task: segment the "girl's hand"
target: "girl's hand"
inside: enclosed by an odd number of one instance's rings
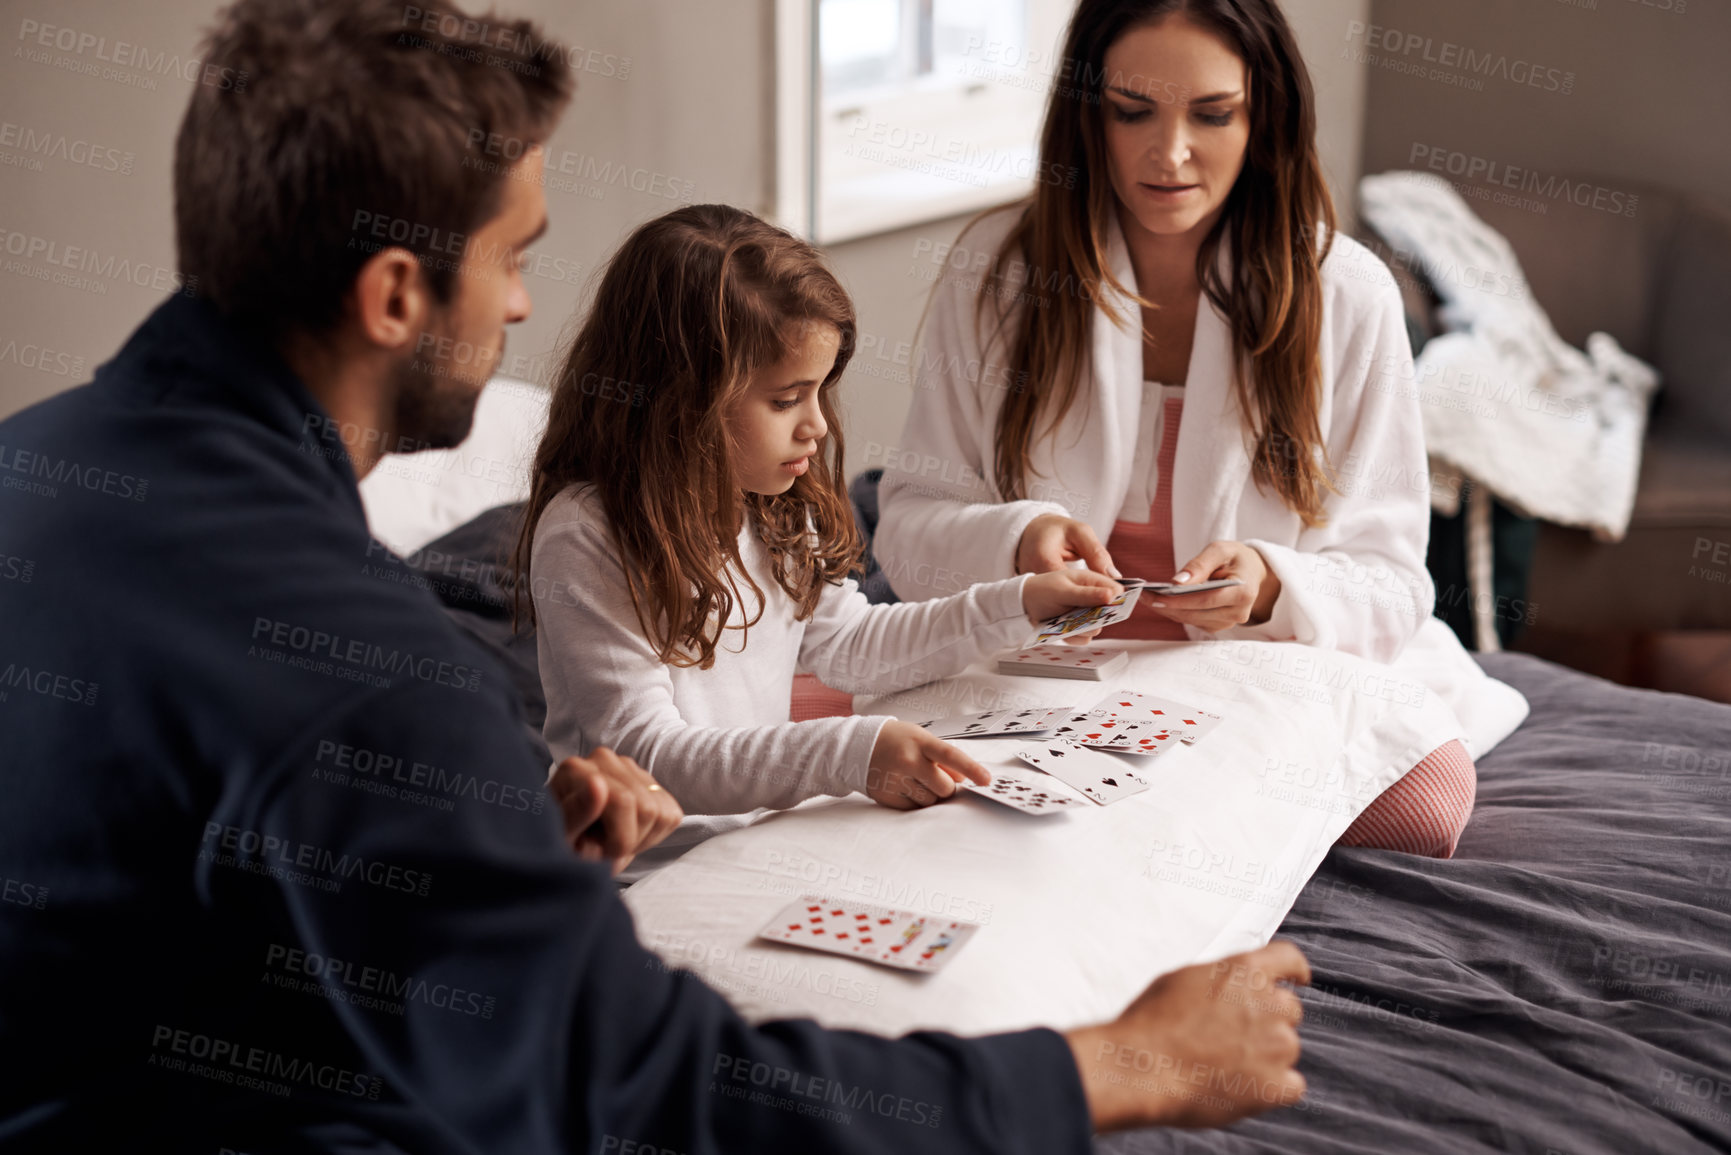
[[[1213,632],[1244,624],[1259,625],[1269,620],[1282,586],[1279,579],[1256,549],[1237,541],[1214,541],[1178,571],[1173,580],[1182,584],[1235,577],[1243,584],[1201,594],[1170,596],[1144,594],[1148,604],[1164,617]]]
[[[954,746],[933,736],[930,732],[909,722],[891,719],[880,731],[871,757],[865,793],[874,801],[889,808],[906,810],[928,806],[955,793],[959,782],[968,779],[984,786],[991,781],[991,775],[984,767]]]
[[[1121,576],[1093,529],[1085,523],[1071,518],[1050,514],[1037,517],[1024,529],[1016,551],[1016,573],[1044,573],[1065,568],[1069,562],[1080,559],[1094,572],[1113,577]]]
[[[1107,605],[1123,593],[1123,588],[1110,578],[1092,571],[1065,568],[1056,571],[1037,574],[1027,580],[1023,587],[1024,611],[1036,626],[1072,609]],[[1100,632],[1096,630],[1083,634],[1066,637],[1065,642],[1080,644],[1091,640]]]

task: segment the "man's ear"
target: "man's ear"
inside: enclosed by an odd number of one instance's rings
[[[388,247],[374,254],[359,270],[350,294],[350,306],[358,332],[369,342],[384,349],[400,352],[410,347],[422,332],[431,310],[430,290],[419,262],[411,252],[401,247]]]

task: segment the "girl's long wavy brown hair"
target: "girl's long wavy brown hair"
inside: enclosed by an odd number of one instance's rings
[[[1074,173],[1074,182],[1042,179],[988,268],[987,287],[978,295],[979,322],[992,310],[996,338],[1006,336],[1009,367],[1027,387],[1007,393],[996,424],[994,478],[1006,500],[1025,495],[1036,437],[1054,432],[1078,397],[1097,301],[1125,322],[1109,304],[1108,286],[1151,309],[1113,274],[1107,261],[1109,214],[1117,211],[1102,120],[1106,51],[1124,32],[1179,12],[1221,37],[1247,63],[1250,130],[1244,167],[1197,257],[1197,275],[1206,295],[1229,321],[1236,351],[1234,389],[1252,444],[1253,475],[1258,485],[1272,487],[1309,527],[1324,524],[1323,497],[1335,489],[1320,429],[1322,291],[1321,266],[1334,235],[1335,213],[1315,145],[1315,104],[1311,82],[1288,24],[1274,0],[1081,0],[1065,36],[1065,66],[1076,87],[1054,87],[1042,129],[1040,174]],[[1225,243],[1231,255],[1229,280],[1218,272],[1217,254]],[[1010,284],[1007,271],[1019,263],[1025,272],[1021,284]]]
[[[851,300],[814,247],[742,210],[719,204],[679,208],[637,228],[612,259],[554,382],[548,424],[534,459],[530,497],[516,549],[516,612],[533,622],[534,607],[526,595],[535,527],[553,497],[575,484],[594,485],[610,524],[639,621],[664,663],[711,668],[722,630],[743,600],[741,578],[757,600],[745,628],[759,621],[766,599],[741,562],[738,539],[747,519],[773,559],[776,583],[796,602],[801,620],[814,612],[825,584],[845,579],[864,553],[843,481],[843,436],[832,396],[856,343],[856,322]],[[819,405],[830,431],[791,490],[771,497],[741,491],[725,416],[759,373],[785,359],[805,324],[830,325],[840,333],[840,352],[819,388]]]

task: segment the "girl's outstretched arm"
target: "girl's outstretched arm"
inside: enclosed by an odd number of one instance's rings
[[[1122,588],[1113,580],[1088,570],[1069,569],[981,584],[939,600],[871,606],[852,581],[828,588],[805,632],[800,651],[800,666],[830,686],[853,693],[882,693],[918,685],[959,672],[973,661],[1026,641],[1033,624],[1077,607],[1105,605],[1121,594]]]
[[[773,610],[750,634],[746,655],[721,654],[725,668],[680,674],[677,695],[674,669],[662,662],[637,621],[621,563],[598,509],[563,496],[547,507],[536,533],[531,580],[535,599],[540,673],[548,704],[544,734],[554,758],[582,755],[600,744],[636,761],[670,791],[689,815],[745,813],[762,807],[787,808],[816,795],[844,795],[867,788],[867,771],[884,718],[840,717],[797,723],[786,721],[796,654],[792,640],[778,642]],[[738,634],[730,631],[721,647],[738,648]]]

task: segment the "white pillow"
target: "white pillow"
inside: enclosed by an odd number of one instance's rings
[[[469,437],[455,449],[387,456],[359,486],[372,535],[396,552],[407,556],[489,508],[527,500],[533,456],[545,427],[550,393],[538,385],[496,377],[482,391]]]
[[[1225,721],[1195,746],[1171,749],[1145,765],[1155,788],[1113,805],[1032,817],[971,796],[907,814],[878,807],[861,797],[816,800],[704,843],[624,893],[642,941],[670,965],[696,971],[753,1021],[794,1016],[891,1035],[929,1026],[970,1034],[1044,1025],[1062,1028],[1113,1016],[1159,973],[1266,943],[1328,850],[1362,808],[1442,742],[1469,735],[1442,694],[1401,669],[1294,644],[1237,641],[1132,646],[1130,667],[1106,685],[999,676],[983,662],[954,679],[855,706],[857,711],[915,720],[1011,706],[1092,704],[1119,687],[1149,691],[1220,713]],[[771,917],[805,893],[985,923],[939,975],[914,975],[843,957],[755,940]],[[1494,700],[1494,727],[1473,744],[1488,749],[1519,721],[1526,705],[1513,690],[1487,679],[1475,691]],[[986,766],[1011,765],[1015,740],[967,743]],[[1370,923],[1376,918],[1372,896],[1343,894]]]

